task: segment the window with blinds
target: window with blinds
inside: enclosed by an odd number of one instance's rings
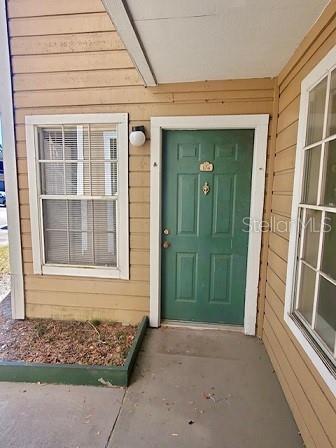
[[[46,266],[58,266],[78,268],[88,268],[119,269],[120,242],[119,233],[122,224],[119,219],[126,216],[119,212],[122,207],[128,209],[128,202],[121,203],[120,189],[124,192],[123,198],[127,197],[127,172],[123,166],[121,171],[120,163],[125,157],[120,158],[120,144],[119,139],[120,127],[118,123],[89,123],[39,125],[34,127],[35,155],[35,174],[37,202],[39,216],[41,265]],[[120,182],[120,172],[123,172],[123,182]],[[127,229],[128,223],[123,224]]]

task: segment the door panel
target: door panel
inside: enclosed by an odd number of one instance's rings
[[[231,277],[232,261],[231,256],[227,255],[213,254],[211,257],[211,269],[210,288],[209,303],[225,303],[229,304],[231,300],[231,296],[230,292],[231,288]]]
[[[177,232],[179,235],[188,234],[197,234],[198,200],[198,176],[193,174],[179,174],[177,177],[178,181],[177,204],[178,208],[177,217]]]
[[[212,226],[212,232],[213,236],[223,236],[223,234],[232,234],[232,222],[234,210],[233,211],[234,201],[234,196],[235,176],[220,174],[214,174],[213,178],[214,188],[213,197],[214,195]]]
[[[176,301],[196,301],[197,291],[197,285],[196,281],[197,277],[197,253],[177,253],[176,261]]]
[[[163,181],[162,232],[162,241],[169,241],[169,247],[162,250],[161,274],[162,278],[162,315],[165,319],[205,322],[214,322],[232,324],[243,324],[245,295],[248,235],[242,219],[249,216],[254,130],[216,130],[214,131],[165,131],[163,135]],[[202,171],[200,165],[206,161],[213,163],[213,171]],[[208,185],[209,191],[202,191]]]

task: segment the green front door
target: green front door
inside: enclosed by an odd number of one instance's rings
[[[163,319],[243,325],[244,313],[248,242],[249,235],[246,219],[250,214],[251,185],[254,130],[207,130],[203,131],[165,131],[163,137],[163,194],[162,217],[162,315]]]

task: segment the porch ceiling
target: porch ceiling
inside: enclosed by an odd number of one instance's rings
[[[125,6],[143,47],[158,83],[181,82],[205,80],[268,77],[276,76],[280,71],[305,35],[322,12],[330,0],[177,0],[124,0]]]

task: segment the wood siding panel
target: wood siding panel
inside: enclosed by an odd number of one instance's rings
[[[17,56],[12,57],[13,70],[14,74],[23,73],[64,72],[84,70],[114,69],[127,68],[133,68],[133,65],[129,56],[125,50],[118,50],[114,51],[92,52],[84,53],[80,52],[74,57],[73,53],[56,54]]]
[[[27,311],[28,316],[67,318],[113,318],[125,321],[139,320],[149,307],[149,249],[150,139],[141,149],[129,147],[130,281],[33,275],[32,250],[25,138],[25,119],[28,114],[97,113],[128,112],[130,120],[129,126],[144,125],[150,138],[150,117],[157,116],[259,114],[274,114],[274,80],[270,78],[169,84],[151,88],[145,88],[142,81],[107,14],[103,10],[100,0],[46,1],[41,3],[37,0],[9,0],[10,30],[10,40],[12,60],[16,134],[17,144],[19,189]],[[274,135],[275,125],[272,121],[269,143]],[[267,266],[264,248],[264,271]],[[268,164],[266,172],[271,173],[271,168]],[[268,157],[269,164],[273,158]]]
[[[287,269],[289,226],[296,151],[296,145],[298,125],[301,81],[336,43],[336,2],[333,0],[307,36],[279,77],[279,100],[278,123],[274,164],[274,177],[272,191],[272,214],[267,263],[266,298],[263,336],[265,345],[306,444],[307,448],[336,447],[336,400],[283,320]]]
[[[150,121],[150,118],[155,116],[212,115],[252,114],[271,114],[273,109],[273,103],[270,101],[265,102],[245,101],[240,101],[232,102],[219,100],[211,103],[206,101],[195,104],[183,103],[171,103],[167,104],[163,103],[129,104],[126,109],[124,104],[96,105],[51,107],[36,107],[16,109],[16,123],[24,124],[25,116],[28,115],[47,114],[70,113],[115,113],[128,111],[131,122],[146,121]]]
[[[69,15],[59,15],[24,18],[15,18],[9,20],[9,27],[10,37],[25,36],[39,36],[61,34],[88,33],[110,31],[114,30],[114,27],[107,13],[102,12],[100,13],[79,14]],[[35,14],[35,10],[31,13]]]
[[[65,72],[32,73],[18,74],[13,77],[13,85],[14,91],[23,91],[46,90],[62,89],[65,86],[70,89],[79,88],[87,88],[110,87],[142,85],[142,81],[137,71],[133,68],[113,70],[115,69],[100,70]]]
[[[107,308],[104,309],[93,306],[89,307],[77,307],[53,305],[35,304],[27,303],[26,308],[26,316],[33,318],[48,318],[64,320],[80,320],[84,321],[91,320],[107,320],[123,322],[125,324],[138,324],[146,312],[141,310],[139,311],[135,309],[131,310],[127,310]]]
[[[117,33],[113,31],[107,32],[75,34],[71,34],[48,36],[36,36],[14,37],[11,40],[11,51],[12,55],[31,55],[60,53],[87,52],[94,51],[117,50],[124,49],[124,46]]]
[[[67,14],[74,14],[96,12],[106,12],[101,1],[102,0],[56,0],[58,1],[52,0],[9,0],[8,3],[8,15],[10,18],[19,17],[44,16]]]

